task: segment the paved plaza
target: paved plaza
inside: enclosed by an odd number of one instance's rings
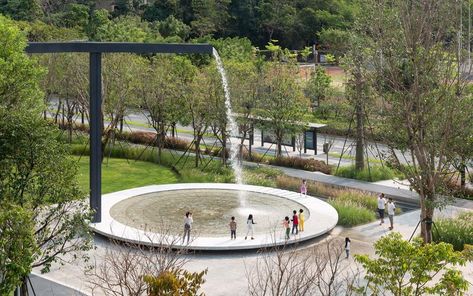
[[[204,292],[209,296],[242,295],[247,295],[247,284],[246,273],[255,266],[258,256],[255,251],[211,252],[198,253],[188,257],[189,261],[185,267],[191,271],[200,271],[208,267],[206,282],[203,287]],[[352,228],[336,227],[328,234],[307,243],[302,243],[299,247],[302,252],[314,244],[318,244],[328,239],[336,239],[342,244],[343,239],[348,236],[352,241],[352,254],[374,254],[373,244],[376,240],[390,232],[387,224],[380,226],[378,221]],[[67,264],[63,266],[54,266],[49,274],[41,275],[44,280],[35,277],[35,283],[41,287],[54,290],[54,295],[81,295],[72,293],[83,293],[87,295],[92,295],[83,271],[87,264],[80,262],[74,264]],[[395,217],[394,231],[400,232],[405,239],[410,238],[419,220],[420,210],[414,210]],[[459,200],[453,205],[447,207],[443,210],[436,213],[436,218],[443,217],[453,217],[464,211],[469,211],[473,209],[473,201]],[[95,237],[95,250],[90,251],[91,262],[100,261],[106,250],[111,245],[108,241],[100,237]],[[364,184],[368,189],[377,190],[381,188],[385,193],[390,186],[397,191],[403,193],[402,189],[396,188],[396,183],[390,184]],[[473,283],[473,263],[470,262],[462,269],[467,280]],[[356,268],[355,262],[351,258],[343,262],[344,265]],[[471,285],[469,295],[473,295],[473,289]],[[93,295],[101,295],[98,291],[94,291]],[[35,269],[34,274],[38,275],[39,271]]]
[[[203,289],[206,295],[213,296],[238,295],[247,295],[247,287],[246,272],[254,267],[258,256],[255,252],[247,251],[248,252],[216,253],[201,253],[190,256],[186,268],[191,271],[200,271],[208,267],[208,272]],[[380,226],[378,221],[348,229],[336,227],[330,234],[300,246],[301,252],[312,245],[320,243],[328,239],[338,239],[342,245],[344,237],[349,236],[352,241],[352,254],[374,254],[373,244],[376,240],[390,232],[386,224]],[[83,274],[84,262],[62,266],[55,266],[50,273],[46,274],[44,278],[55,282],[49,287],[57,289],[54,295],[67,295],[59,291],[66,290],[71,292],[70,287],[90,296],[90,289]],[[400,232],[404,238],[409,239],[419,219],[420,210],[416,210],[395,217],[395,231]],[[92,260],[99,260],[110,245],[106,240],[99,237],[95,241],[95,249],[90,253]],[[436,213],[437,217],[453,217],[466,209],[449,205],[447,208]],[[473,283],[473,263],[471,262],[461,268],[469,281]],[[342,263],[356,268],[355,262],[351,258]],[[469,295],[473,295],[473,288],[470,287]],[[94,291],[94,295],[101,295],[98,291]]]

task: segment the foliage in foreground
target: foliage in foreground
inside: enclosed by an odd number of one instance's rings
[[[21,284],[21,280],[29,274],[31,270],[31,266],[33,262],[33,257],[36,247],[32,231],[33,225],[30,212],[16,205],[6,204],[1,203],[0,208],[0,295],[7,295]]]
[[[405,241],[399,233],[390,233],[389,235],[381,238],[374,245],[377,258],[371,258],[367,255],[355,255],[355,259],[363,266],[366,272],[365,278],[368,282],[366,289],[367,294],[384,295],[388,291],[394,295],[425,295],[429,294],[442,295],[463,295],[468,289],[469,283],[464,279],[463,274],[454,266],[464,265],[472,256],[454,250],[452,245],[444,243],[424,244],[421,239],[417,238],[412,242]],[[432,279],[439,274],[439,279]]]
[[[462,251],[465,247],[465,245],[473,245],[473,212],[466,212],[460,214],[457,218],[444,219],[440,219],[435,222],[434,233],[434,241],[438,243],[441,242],[452,244],[456,251]]]
[[[207,273],[207,269],[201,272],[191,272],[181,269],[171,269],[173,270],[168,270],[161,273],[157,276],[152,276],[148,275],[144,276],[144,280],[148,285],[148,296],[204,296],[204,293],[199,293],[200,288],[205,281],[204,277]]]

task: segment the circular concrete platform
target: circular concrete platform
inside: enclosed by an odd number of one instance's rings
[[[334,228],[338,220],[338,215],[335,209],[327,203],[317,198],[309,196],[302,196],[298,193],[272,188],[257,186],[220,183],[185,183],[179,184],[148,186],[102,195],[102,222],[90,224],[94,231],[107,237],[121,241],[137,243],[145,245],[171,244],[176,248],[186,248],[196,250],[208,250],[215,251],[253,249],[278,245],[291,244],[311,239],[324,234]],[[199,225],[202,215],[194,217],[194,226],[191,233],[196,236],[188,246],[181,241],[182,230],[167,228],[165,236],[161,232],[158,227],[152,227],[159,221],[169,221],[169,209],[175,208],[180,211],[187,207],[205,207],[204,203],[196,205],[196,199],[192,200],[192,193],[198,193],[203,191],[216,192],[220,195],[218,199],[216,194],[215,203],[219,205],[224,204],[217,212],[226,207],[231,208],[232,199],[226,200],[222,193],[233,191],[251,192],[261,204],[257,207],[244,208],[244,216],[253,211],[275,216],[271,223],[259,222],[257,218],[263,215],[255,215],[255,231],[254,240],[245,240],[246,228],[246,220],[238,216],[237,240],[231,240],[228,228],[228,215],[236,215],[231,212],[213,218],[221,220],[221,224],[213,227],[222,227],[216,231],[211,231]],[[291,236],[290,240],[285,241],[282,220],[285,216],[291,216],[291,209],[303,208],[305,215],[305,231]],[[183,206],[184,201],[173,197],[178,191],[182,194],[190,204]],[[174,218],[173,222],[182,226],[183,213]],[[215,211],[208,211],[213,207],[209,206],[204,210],[206,216]],[[209,221],[210,225],[215,225],[215,221]]]

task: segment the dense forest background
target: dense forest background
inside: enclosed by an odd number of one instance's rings
[[[344,0],[157,0],[153,1],[139,0],[92,1],[84,0],[0,0],[0,13],[19,21],[24,21],[24,26],[29,26],[30,40],[86,39],[99,41],[182,42],[197,42],[212,38],[240,37],[249,39],[253,46],[261,48],[273,40],[277,40],[282,47],[293,49],[301,49],[316,44],[320,47],[329,48],[332,40],[342,40],[344,32],[351,27],[357,8],[356,1]]]

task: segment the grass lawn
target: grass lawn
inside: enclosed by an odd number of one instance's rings
[[[116,158],[110,158],[109,160],[105,159],[102,168],[102,193],[108,193],[126,189],[156,184],[163,184],[178,183],[178,177],[168,168],[149,162],[129,160]],[[84,192],[89,192],[89,156],[83,156],[79,162],[79,183]],[[75,159],[79,160],[79,157],[74,156]]]

